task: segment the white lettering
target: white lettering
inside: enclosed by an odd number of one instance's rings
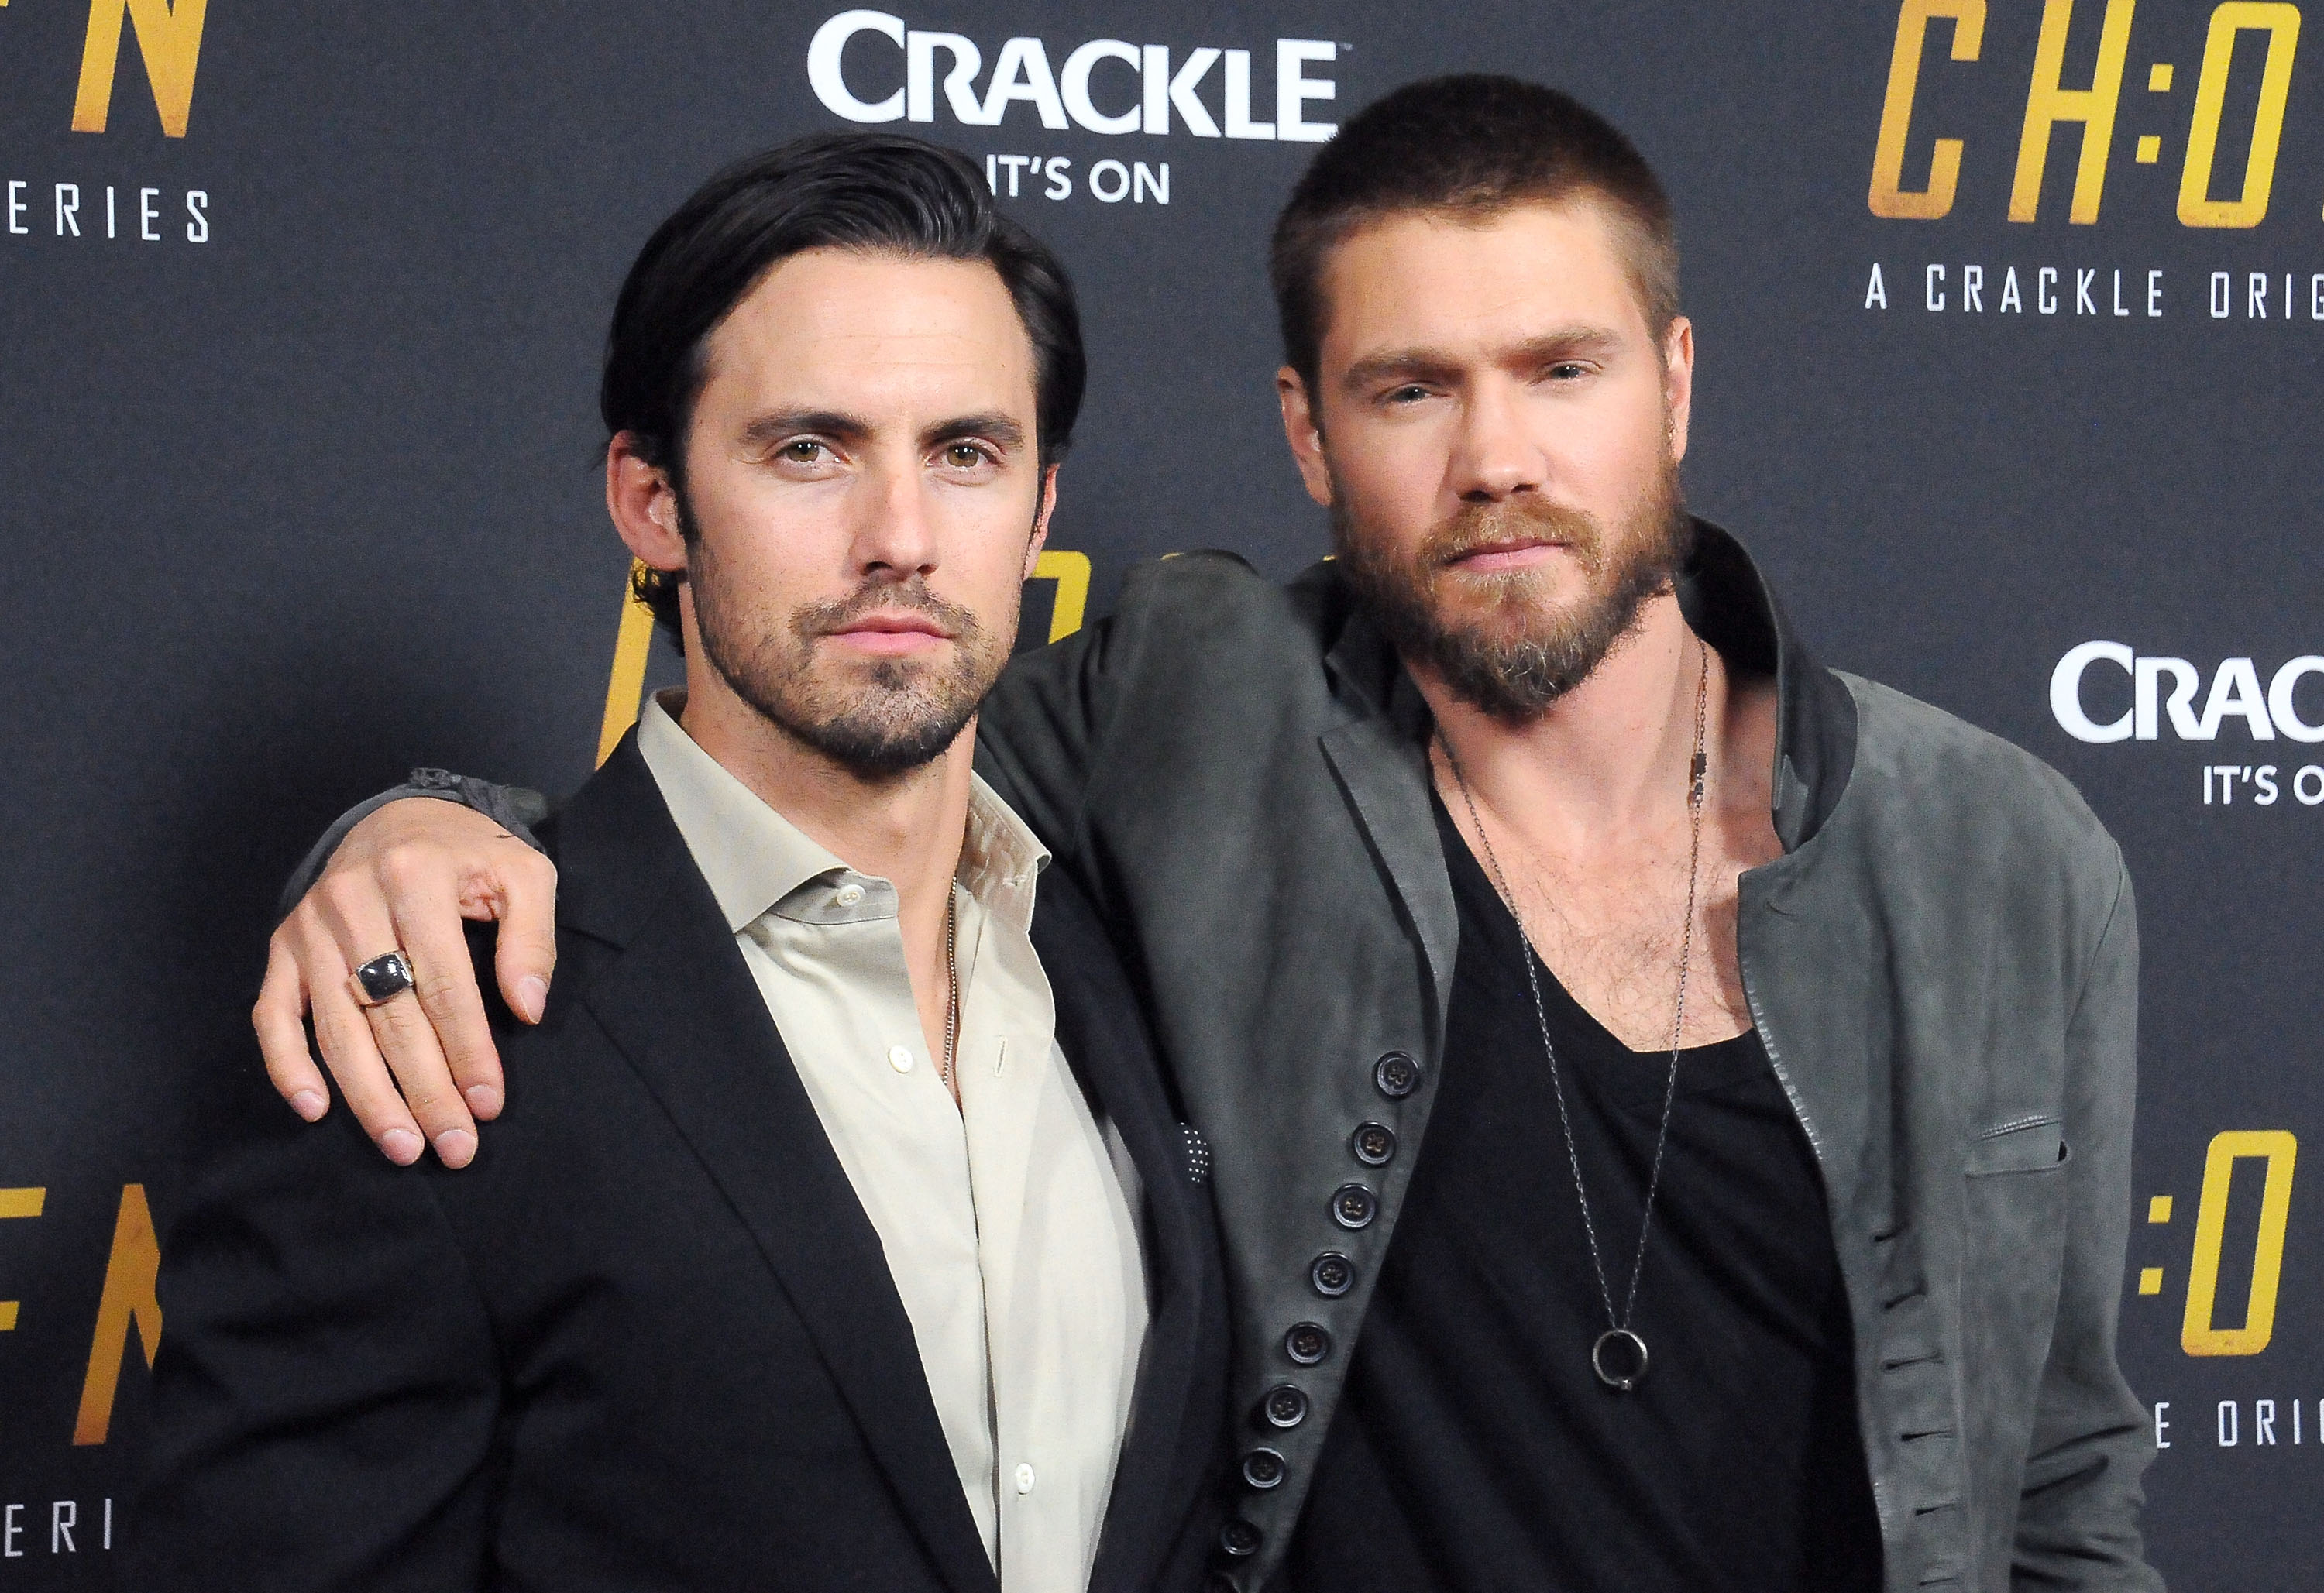
[[[1116,40],[1094,40],[1079,46],[1067,58],[1058,83],[1065,107],[1074,123],[1093,133],[1116,135],[1138,132],[1142,123],[1142,106],[1134,103],[1127,112],[1109,115],[1097,110],[1090,96],[1090,76],[1099,61],[1108,60],[1125,61],[1134,71],[1142,73],[1143,57],[1139,48]]]
[[[2160,318],[2163,313],[2161,306],[2163,271],[2158,268],[2148,272],[2147,299],[2147,314],[2149,318]]]
[[[143,241],[161,242],[161,235],[154,229],[153,225],[158,219],[160,212],[152,201],[159,198],[161,189],[146,188],[140,189],[140,236]]]
[[[2037,310],[2042,315],[2052,315],[2057,313],[2058,304],[2051,290],[2059,278],[2055,268],[2043,267],[2037,272]]]
[[[73,1529],[77,1523],[77,1502],[69,1500],[53,1501],[51,1510],[51,1554],[78,1552],[72,1535]]]
[[[2004,312],[2024,313],[2024,303],[2017,276],[2013,266],[2006,269],[2004,290],[1999,308]]]
[[[954,118],[965,124],[984,124],[982,107],[973,91],[973,80],[982,66],[982,52],[973,41],[958,33],[912,32],[907,39],[907,115],[913,122],[927,123],[935,121],[935,55],[941,49],[951,61],[941,85]]]
[[[1962,287],[1963,310],[1982,313],[1984,308],[1982,302],[1983,270],[1978,264],[1967,264],[1963,266]]]
[[[1161,163],[1157,171],[1140,160],[1133,164],[1133,202],[1143,203],[1150,192],[1156,203],[1167,206],[1169,202],[1170,170],[1167,162]]]
[[[210,198],[204,190],[190,190],[187,196],[187,207],[189,218],[187,227],[187,238],[189,243],[198,244],[206,244],[209,241],[210,232],[207,208]]]
[[[1045,128],[1063,131],[1069,124],[1056,86],[1043,42],[1035,37],[1010,38],[1004,43],[986,88],[982,107],[984,124],[999,125],[1010,104],[1022,100],[1034,105]]]
[[[2264,272],[2251,272],[2247,278],[2246,318],[2267,318],[2267,308],[2269,279]]]
[[[1250,53],[1247,51],[1225,51],[1225,134],[1230,138],[1272,140],[1277,136],[1273,124],[1254,122],[1250,117]]]
[[[2276,1443],[2274,1433],[2275,1403],[2273,1399],[2257,1399],[2255,1403],[2255,1441],[2259,1444],[2273,1445]]]
[[[2117,317],[2127,317],[2132,313],[2122,302],[2122,272],[2117,268],[2113,271],[2112,279],[2113,296],[2112,300],[2112,313]]]
[[[2054,718],[2068,733],[2085,742],[2104,743],[2128,739],[2133,732],[2133,715],[2127,711],[2120,718],[2102,725],[2090,719],[2081,705],[2080,678],[2091,664],[2103,659],[2129,671],[2134,666],[2134,649],[2122,643],[2101,640],[2086,642],[2070,649],[2055,668],[2051,683],[2051,704]]]
[[[2255,740],[2273,740],[2275,734],[2252,659],[2246,657],[2225,659],[2215,675],[2195,739],[2214,740],[2222,719],[2231,714],[2246,719]]]
[[[1126,166],[1119,161],[1108,159],[1098,162],[1090,170],[1088,180],[1090,191],[1103,203],[1117,203],[1128,196],[1131,184],[1130,173]],[[1113,185],[1110,192],[1107,184],[1110,180]]]
[[[2218,1403],[2217,1423],[2218,1442],[2219,1447],[2235,1447],[2239,1441],[2239,1410],[2235,1401],[2224,1400]]]
[[[1198,137],[1221,137],[1220,128],[1194,91],[1222,54],[1218,49],[1204,47],[1193,51],[1175,77],[1168,74],[1168,51],[1165,46],[1146,46],[1146,93],[1145,132],[1152,135],[1168,133],[1170,110],[1175,109],[1189,131]]]
[[[2096,268],[2077,269],[2076,288],[2077,315],[2098,313],[2097,307],[2089,291],[2095,281]]]
[[[1947,299],[1938,285],[1946,279],[1947,268],[1940,263],[1932,263],[1926,267],[1924,277],[1924,306],[1931,312],[1941,312],[1945,309]]]
[[[2231,312],[2232,286],[2229,272],[2214,271],[2209,277],[2209,308],[2212,318],[2227,318]]]
[[[2275,765],[2263,765],[2255,769],[2253,777],[2256,790],[2254,799],[2255,806],[2273,806],[2280,797],[2276,779],[2277,769]]]
[[[54,198],[55,235],[61,237],[69,235],[78,238],[80,235],[78,220],[79,202],[79,190],[77,185],[59,182],[55,185]]]
[[[0,1515],[0,1557],[13,1558],[23,1557],[24,1552],[16,1546],[16,1539],[23,1534],[23,1529],[17,1523],[17,1515],[24,1507],[20,1504],[9,1504]]]
[[[853,123],[874,124],[901,119],[906,113],[906,91],[901,87],[877,102],[865,102],[850,90],[844,77],[843,56],[847,43],[860,32],[878,32],[901,48],[906,42],[906,26],[901,18],[877,11],[858,9],[836,14],[821,25],[810,41],[807,61],[809,83],[820,103],[832,113]]]
[[[2137,659],[2135,674],[2135,698],[2138,740],[2150,741],[2159,739],[2157,702],[2160,677],[2168,673],[2174,682],[2166,706],[2175,732],[2182,739],[2203,739],[2190,704],[2200,678],[2192,664],[2181,658],[2156,658]]]
[[[2324,657],[2308,655],[2292,659],[2274,674],[2268,691],[2268,706],[2274,727],[2288,740],[2304,743],[2324,742],[2324,723],[2311,724],[2298,718],[2295,704],[2295,691],[2301,678],[2311,674],[2324,675]]]
[[[11,180],[7,185],[7,230],[11,235],[28,235],[30,229],[20,223],[20,218],[30,207],[19,198],[28,185],[23,180]]]
[[[2153,1412],[2154,1438],[2157,1449],[2169,1449],[2172,1445],[2166,1435],[2170,1424],[2164,1414],[2170,1407],[2170,1401],[2156,1402]]]
[[[2302,768],[2294,778],[2293,786],[2294,796],[2302,805],[2313,806],[2324,804],[2324,766],[2311,764]],[[2319,1411],[2324,1411],[2324,1402],[2319,1402]]]
[[[1285,39],[1277,41],[1277,138],[1283,142],[1326,143],[1336,130],[1336,124],[1313,123],[1304,120],[1303,106],[1309,100],[1332,100],[1337,93],[1332,79],[1310,79],[1304,75],[1305,65],[1330,63],[1336,58],[1336,44],[1314,40]]]
[[[1888,306],[1886,292],[1881,267],[1877,262],[1872,264],[1863,307],[1868,309],[1877,308],[1885,310]]]
[[[1047,179],[1048,186],[1044,191],[1044,197],[1052,200],[1062,200],[1069,198],[1074,191],[1069,171],[1072,163],[1068,157],[1051,157],[1042,169],[1042,174]]]

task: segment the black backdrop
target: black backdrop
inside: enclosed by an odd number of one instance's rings
[[[0,651],[12,703],[0,958],[1,1589],[92,1585],[134,1522],[119,1506],[144,1425],[152,1252],[198,1144],[202,1106],[257,1065],[245,1025],[275,886],[328,815],[421,760],[564,790],[588,770],[609,709],[625,559],[601,511],[593,400],[598,345],[618,278],[651,225],[716,164],[798,132],[927,103],[924,132],[990,161],[1005,203],[1064,252],[1084,289],[1095,379],[1052,546],[1088,555],[1095,614],[1134,559],[1218,545],[1288,575],[1325,540],[1277,440],[1261,245],[1310,143],[1203,134],[1168,83],[1219,50],[1183,92],[1222,133],[1324,124],[1412,75],[1487,67],[1574,88],[1632,131],[1676,196],[1702,355],[1690,497],[1751,543],[1822,653],[2019,740],[2071,776],[2127,849],[2144,907],[2145,1047],[2124,1357],[2168,1444],[2149,1478],[2153,1555],[2182,1588],[2300,1585],[2312,1559],[2324,1432],[2313,1211],[2295,1156],[2317,1114],[2317,867],[2324,844],[2323,635],[2317,613],[2318,354],[2324,349],[2324,98],[2297,5],[2074,0],[1402,5],[926,1],[859,16],[820,97],[808,63],[836,3],[276,5],[235,0],[0,0],[0,510],[8,533]],[[982,57],[957,106],[943,87],[958,52],[899,39],[964,34]],[[1041,98],[1090,40],[1086,96]],[[933,65],[925,94],[893,104],[915,48]],[[1028,602],[1036,632],[1073,571]],[[1902,156],[1877,179],[1884,122]]]

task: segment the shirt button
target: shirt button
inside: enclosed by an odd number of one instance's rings
[[[852,907],[862,902],[864,893],[862,888],[851,882],[841,887],[835,894],[836,904],[843,907]]]
[[[895,1071],[900,1074],[907,1074],[911,1072],[915,1063],[914,1054],[908,1046],[897,1045],[890,1048],[888,1054],[888,1060]]]
[[[1015,1476],[1016,1491],[1020,1496],[1029,1495],[1033,1491],[1036,1481],[1035,1469],[1028,1463],[1021,1463],[1016,1468]]]

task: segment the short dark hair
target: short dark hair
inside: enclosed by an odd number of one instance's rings
[[[618,298],[606,349],[599,406],[609,434],[631,433],[641,458],[666,474],[683,502],[685,439],[706,375],[706,342],[726,316],[783,260],[811,249],[835,248],[937,260],[984,262],[1001,275],[1036,353],[1036,447],[1044,468],[1065,456],[1083,396],[1087,369],[1074,290],[1061,262],[1025,229],[999,212],[982,172],[965,156],[908,136],[843,131],[804,136],[728,167],[695,191],[652,235],[628,273]],[[678,575],[640,567],[632,587],[663,629],[678,637]]]
[[[1504,76],[1459,75],[1421,80],[1396,90],[1354,116],[1318,152],[1277,218],[1269,256],[1286,362],[1314,393],[1327,311],[1321,280],[1327,253],[1364,226],[1391,216],[1418,212],[1482,220],[1523,203],[1558,203],[1583,194],[1609,204],[1625,233],[1627,262],[1653,331],[1661,334],[1679,313],[1677,244],[1670,202],[1653,170],[1627,138],[1600,115],[1561,91]]]

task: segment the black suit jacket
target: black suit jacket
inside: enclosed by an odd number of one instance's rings
[[[344,1110],[312,1129],[254,1091],[247,1135],[204,1179],[166,1245],[151,1480],[127,1533],[137,1589],[844,1588],[986,1593],[994,1587],[881,1248],[632,737],[553,822],[546,836],[561,869],[558,973],[543,1022],[530,1029],[494,1011],[510,1102],[466,1171],[386,1165]],[[1224,1442],[1225,1305],[1213,1209],[1102,925],[1062,874],[1043,884],[1033,934],[1056,991],[1061,1042],[1092,1101],[1116,1125],[1143,1177],[1152,1322],[1092,1586],[1110,1590],[1194,1585],[1216,1522],[1204,1498]]]

